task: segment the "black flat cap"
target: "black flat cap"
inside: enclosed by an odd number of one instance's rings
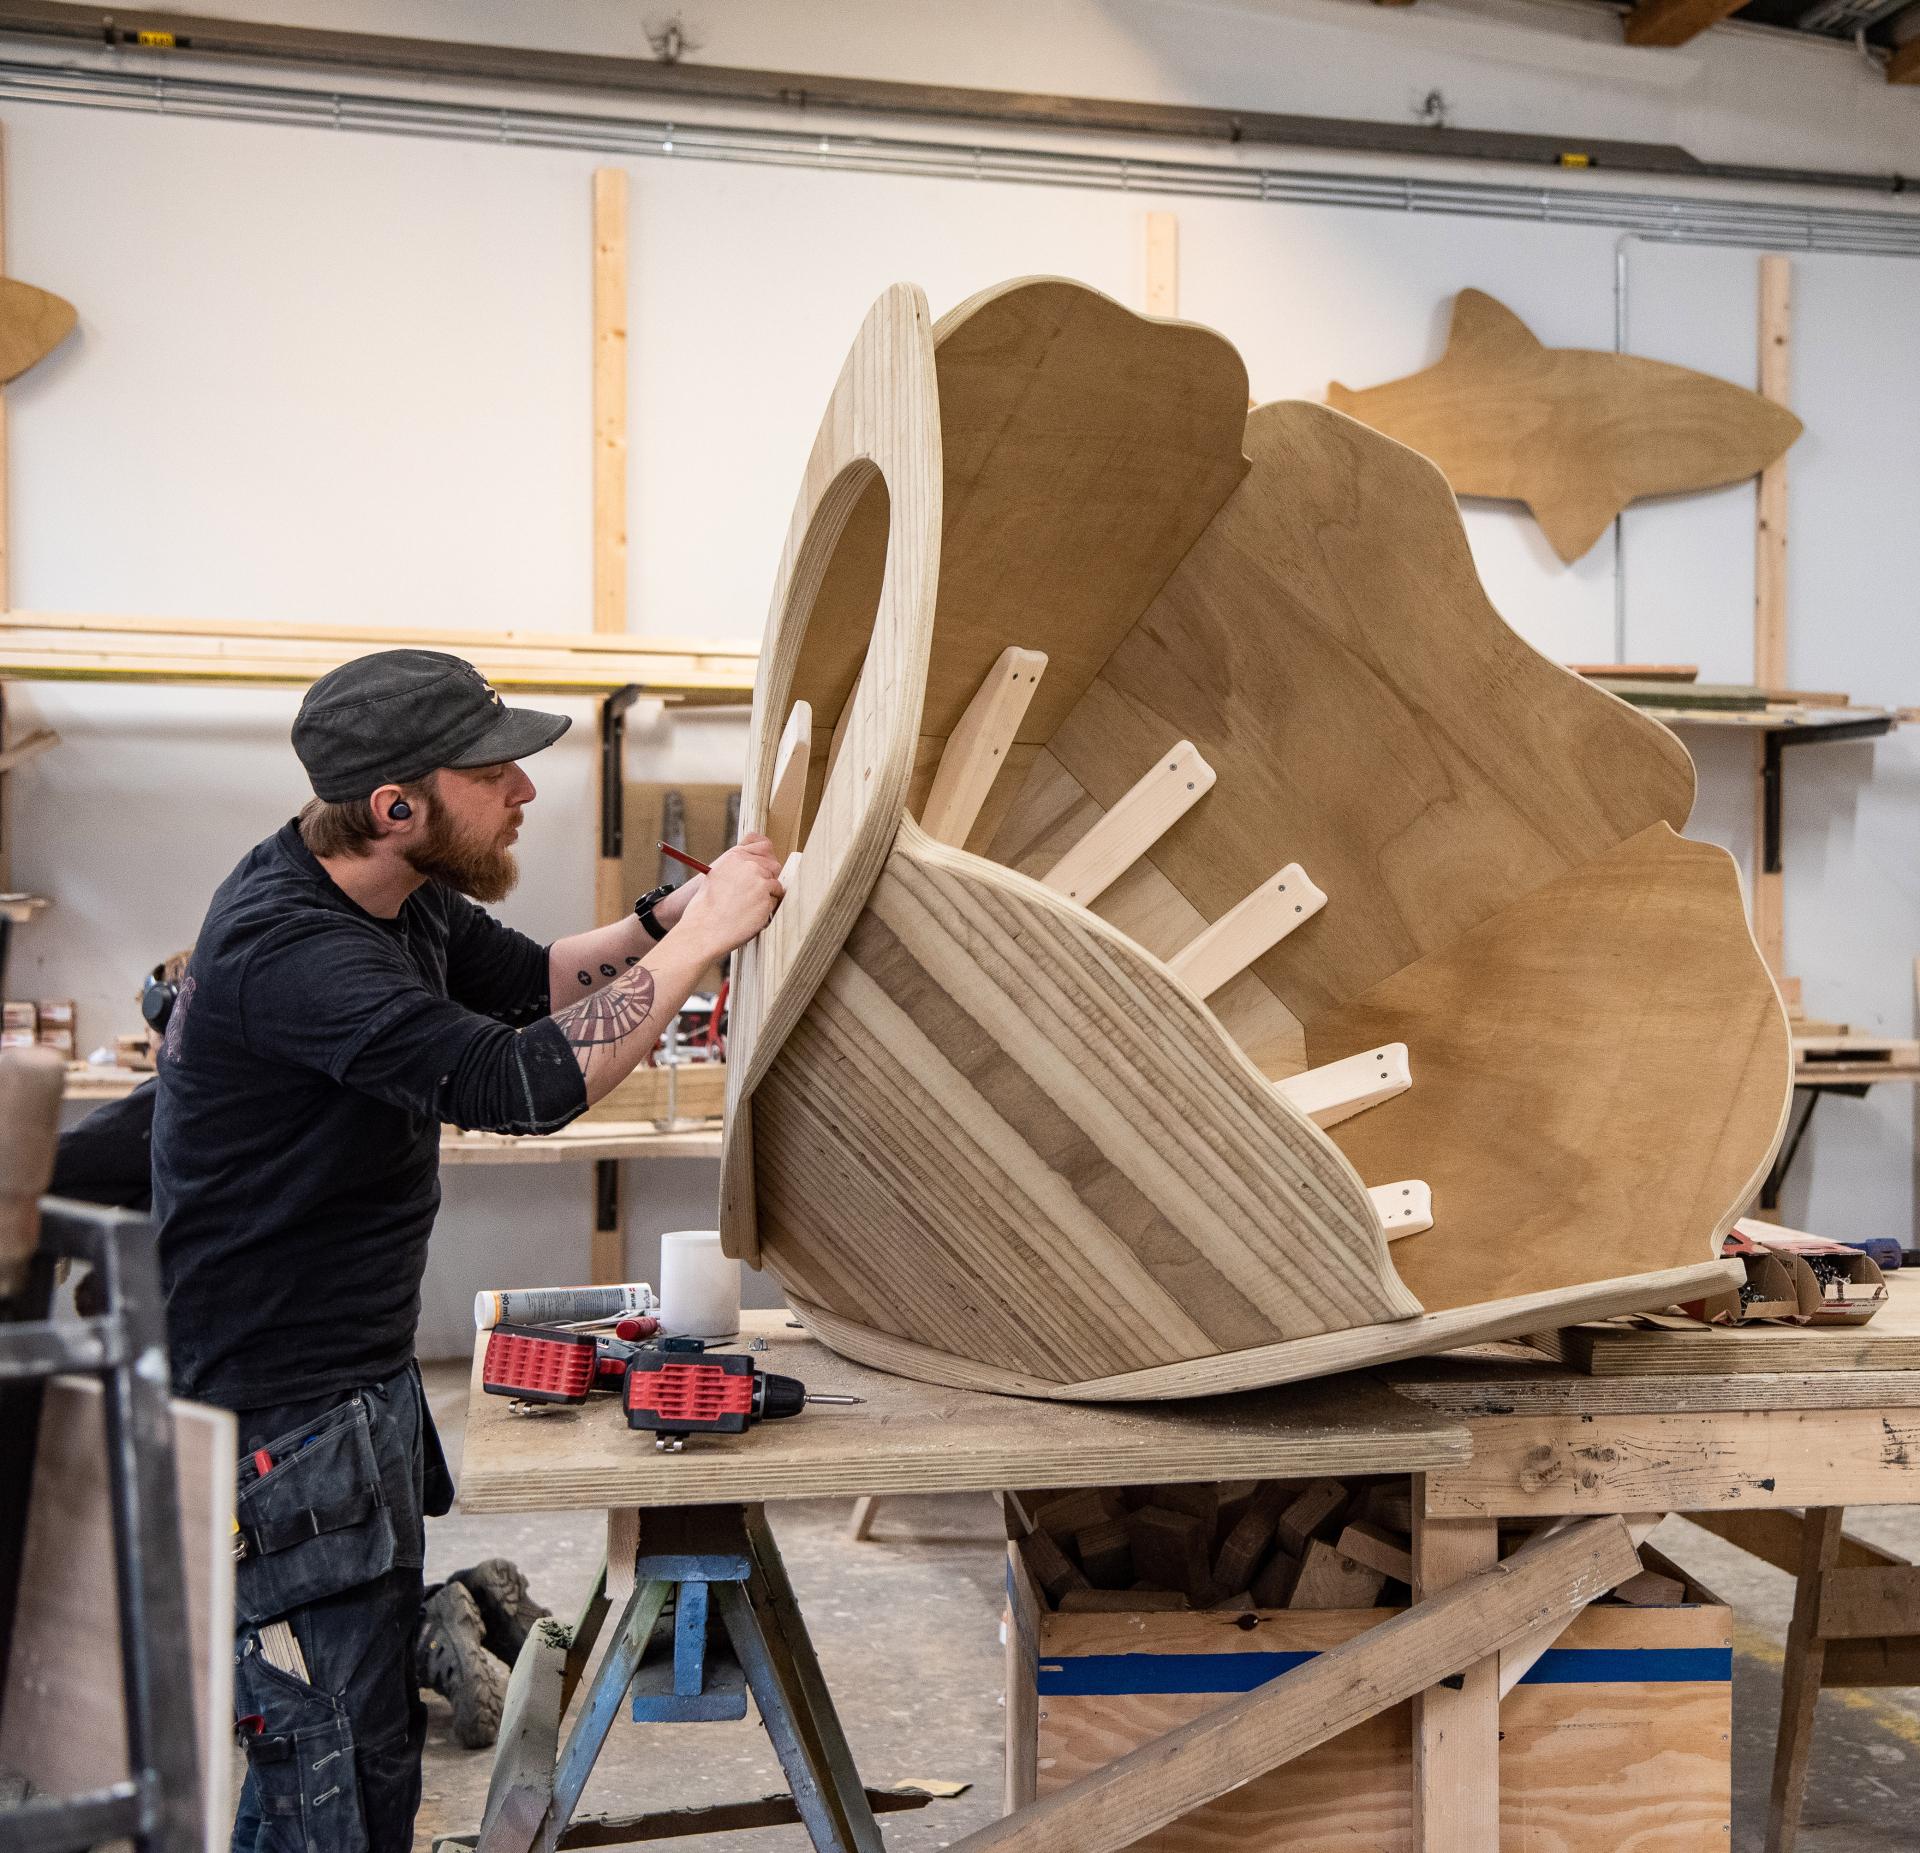
[[[553,744],[571,725],[569,716],[509,707],[473,665],[447,653],[408,648],[378,652],[346,663],[312,684],[293,723],[292,742],[317,797],[331,803],[366,798],[382,784],[413,782],[440,768],[470,768],[524,758]]]

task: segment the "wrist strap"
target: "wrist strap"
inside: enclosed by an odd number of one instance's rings
[[[637,899],[633,910],[644,929],[656,944],[666,937],[664,929],[659,926],[654,916],[655,907],[674,891],[675,883],[667,882],[659,885]]]

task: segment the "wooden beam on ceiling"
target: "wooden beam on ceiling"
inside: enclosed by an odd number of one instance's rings
[[[1640,0],[1622,22],[1625,42],[1635,46],[1678,47],[1736,12],[1744,0]]]

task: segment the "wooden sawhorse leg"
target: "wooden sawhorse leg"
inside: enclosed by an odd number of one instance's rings
[[[478,1853],[547,1853],[747,1826],[802,1822],[821,1853],[884,1853],[873,1809],[924,1806],[927,1795],[863,1789],[770,1530],[758,1505],[653,1510],[643,1517],[632,1593],[618,1617],[615,1637],[587,1688],[578,1717],[555,1761],[561,1718],[610,1614],[604,1570],[574,1630],[538,1624],[515,1666],[506,1702],[485,1819],[477,1837],[446,1836],[438,1846],[474,1846]],[[787,1778],[791,1794],[753,1802],[575,1822],[575,1811],[610,1730],[641,1670],[669,1600],[676,1602],[673,1690],[688,1702],[677,1710],[671,1696],[659,1700],[652,1715],[670,1720],[714,1715],[703,1683],[704,1637],[691,1641],[689,1624],[716,1610]]]
[[[1766,1853],[1791,1853],[1797,1836],[1805,1795],[1817,1702],[1822,1686],[1827,1641],[1821,1630],[1821,1609],[1829,1579],[1838,1562],[1845,1508],[1808,1508],[1801,1526],[1801,1550],[1794,1605],[1785,1651],[1780,1719],[1770,1793]]]

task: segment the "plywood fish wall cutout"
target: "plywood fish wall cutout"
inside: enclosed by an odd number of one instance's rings
[[[1326,403],[1432,459],[1458,495],[1520,501],[1530,508],[1559,556],[1570,564],[1588,550],[1627,504],[1644,497],[1713,488],[1751,477],[1782,454],[1804,429],[1794,414],[1747,389],[1690,369],[1627,354],[1545,347],[1513,312],[1482,291],[1467,289],[1457,295],[1446,351],[1436,365],[1398,380],[1358,391],[1330,383]]]
[[[10,382],[34,366],[66,337],[77,321],[75,306],[61,297],[12,278],[0,277],[0,383]]]
[[[788,892],[769,929],[734,958],[721,1225],[728,1251],[769,1269],[815,1334],[856,1360],[958,1387],[1087,1400],[1191,1396],[1276,1383],[1696,1296],[1728,1279],[1716,1241],[1765,1175],[1791,1091],[1786,1024],[1725,851],[1678,836],[1693,801],[1692,763],[1671,733],[1532,650],[1486,601],[1446,481],[1427,459],[1320,405],[1248,405],[1241,357],[1209,329],[1140,317],[1080,284],[1037,278],[987,291],[934,323],[917,288],[895,285],[869,311],[826,408],[787,537],[758,672],[741,825],[777,836]]]

